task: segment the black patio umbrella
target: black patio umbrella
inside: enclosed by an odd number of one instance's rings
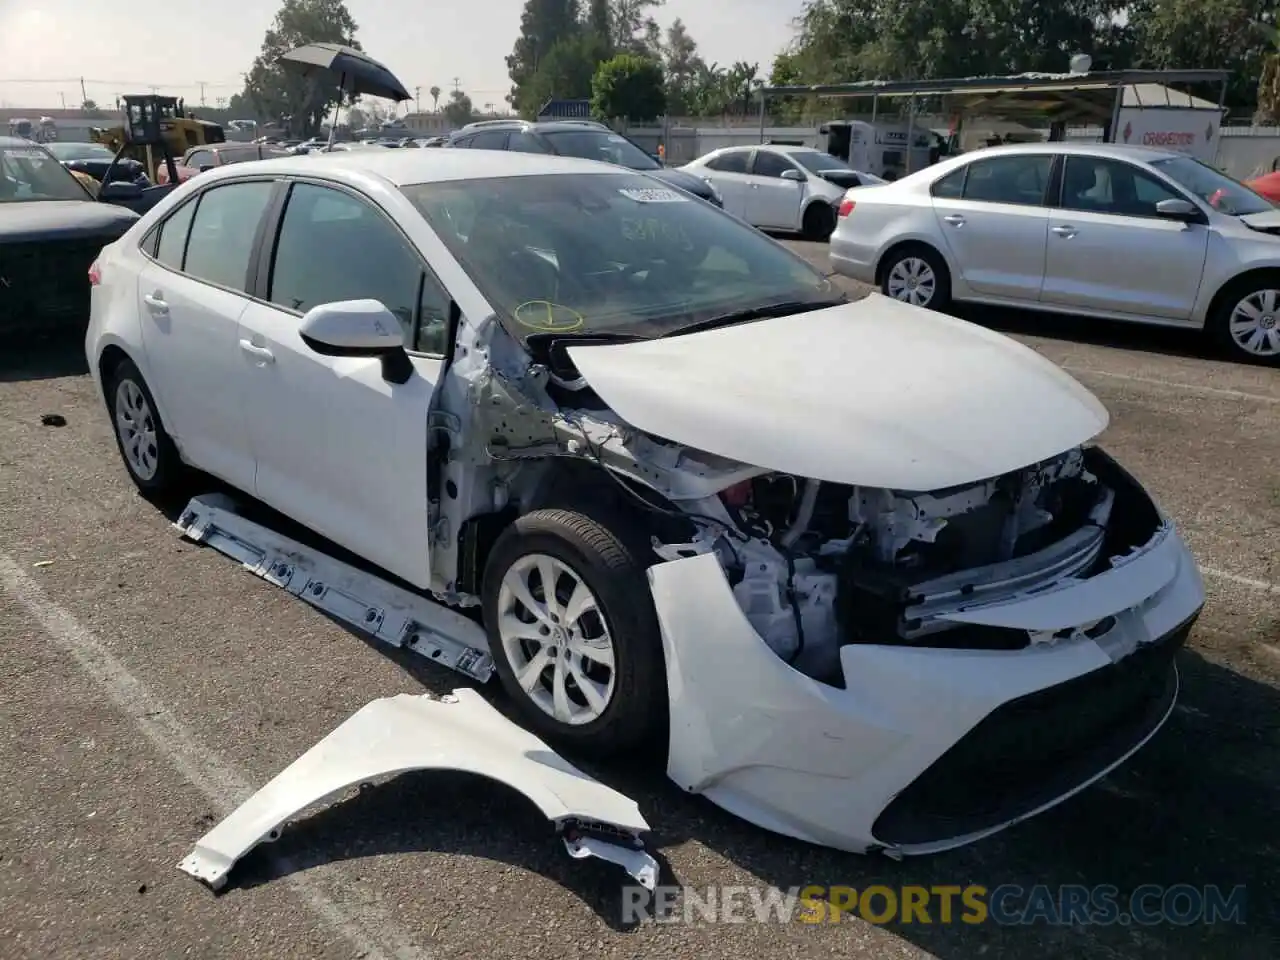
[[[304,75],[324,72],[337,77],[343,90],[354,96],[368,95],[400,102],[413,99],[411,95],[397,77],[384,65],[350,46],[325,42],[316,42],[299,47],[281,56],[280,61],[302,71]],[[330,143],[337,120],[337,109],[331,126]]]

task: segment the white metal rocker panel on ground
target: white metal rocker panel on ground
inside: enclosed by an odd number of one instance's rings
[[[485,683],[494,671],[483,628],[465,616],[279,534],[236,513],[234,501],[218,493],[193,497],[174,525],[191,540],[205,544],[242,563],[247,570],[325,612],[393,646],[407,648],[430,660]]]
[[[459,689],[444,697],[404,694],[372,701],[345,721],[201,838],[178,868],[216,890],[225,886],[231,868],[257,845],[278,839],[282,825],[305,809],[377,778],[423,770],[447,770],[474,773],[508,785],[530,799],[553,824],[573,858],[599,857],[622,866],[637,882],[652,890],[656,885],[659,865],[644,849],[639,835],[650,828],[633,801],[595,780],[568,763],[537,737],[510,722],[473,689]]]

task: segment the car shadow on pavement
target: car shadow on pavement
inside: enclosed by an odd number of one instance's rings
[[[1091,345],[1203,360],[1232,360],[1214,347],[1203,331],[1050,313],[1040,313],[1012,308],[973,304],[956,304],[948,312],[957,317],[1008,334],[1048,338]]]
[[[75,335],[61,335],[33,343],[10,337],[0,337],[0,382],[25,382],[85,375],[89,372],[84,349],[84,337],[82,331]]]

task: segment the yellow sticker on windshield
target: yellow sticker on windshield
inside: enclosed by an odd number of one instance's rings
[[[585,317],[571,308],[544,300],[533,300],[520,304],[513,312],[513,316],[521,326],[540,332],[554,333],[573,332],[581,329],[585,324]]]

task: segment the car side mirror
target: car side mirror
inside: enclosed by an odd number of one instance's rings
[[[1203,213],[1194,204],[1184,199],[1166,199],[1157,203],[1155,209],[1158,216],[1187,223],[1200,222],[1204,219]]]
[[[789,169],[782,172],[781,179],[796,182],[804,182],[806,178],[804,174],[797,170],[793,169]]]
[[[198,167],[199,172],[206,172],[214,169],[214,165],[210,164],[203,164]]]
[[[100,188],[99,199],[108,202],[120,202],[140,199],[142,195],[142,187],[135,183],[127,181],[113,180]]]
[[[318,305],[304,315],[299,330],[303,342],[316,353],[327,356],[344,357],[376,357],[381,358],[383,377],[392,383],[406,383],[414,370],[404,349],[404,334],[399,320],[383,303],[373,299],[362,299]]]

